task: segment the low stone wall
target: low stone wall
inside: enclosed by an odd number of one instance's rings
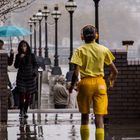
[[[5,51],[0,51],[0,122],[7,122],[7,118],[8,102],[8,97],[7,82],[7,60],[8,62],[7,57],[7,53],[3,52]]]
[[[140,115],[140,63],[138,62],[134,63],[136,62],[131,63],[127,61],[127,52],[113,52],[113,53],[115,56],[116,57],[115,64],[119,72],[117,80],[115,84],[115,86],[112,90],[108,90],[109,102],[109,115],[106,117],[108,117],[110,121],[117,122],[122,120],[123,122],[126,121],[139,121]],[[105,69],[106,77],[109,75],[109,69],[107,68]]]

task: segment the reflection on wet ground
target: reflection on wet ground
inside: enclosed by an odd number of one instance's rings
[[[126,124],[121,124],[107,125],[106,128],[106,140],[112,140],[110,139],[115,140],[140,140],[140,123],[136,123],[138,124],[134,123],[135,124],[130,123],[124,123]]]
[[[63,114],[29,114],[29,118],[27,119],[19,119],[18,114],[8,114],[8,121],[7,125],[1,124],[0,129],[0,140],[58,140],[59,138],[65,140],[80,140],[80,135],[79,131],[80,127],[80,114],[73,114],[73,116],[69,114],[65,113],[66,114],[62,113]],[[91,129],[91,139],[94,139],[94,134],[93,136],[95,129],[95,125],[90,125]],[[91,122],[89,123],[93,123],[92,114],[91,117]]]
[[[31,114],[30,112],[28,119],[19,119],[19,118],[18,114],[8,114],[8,123],[6,124],[1,124],[0,127],[0,140],[56,140],[60,139],[67,140],[80,140],[80,131],[79,133],[80,127],[80,114],[78,113],[72,115],[67,113],[55,114],[56,113],[42,114]],[[138,124],[119,124],[117,125],[105,125],[106,136],[105,140],[140,140],[140,125]],[[94,134],[95,132],[94,118],[92,114],[90,116],[90,140],[95,140]]]

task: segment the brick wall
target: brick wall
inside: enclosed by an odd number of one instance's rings
[[[119,121],[124,120],[122,121],[128,120],[132,121],[136,120],[139,121],[140,115],[140,65],[139,61],[135,62],[128,62],[127,59],[127,52],[113,52],[113,53],[115,56],[116,57],[115,64],[119,72],[117,80],[113,89],[109,90],[108,89],[109,103],[109,115],[106,117],[108,117],[110,121]],[[109,73],[109,69],[107,68],[105,68],[105,72],[106,76],[107,77]]]
[[[7,82],[7,53],[6,53],[2,51],[0,51],[0,122],[7,122],[7,118],[8,102],[8,97]]]

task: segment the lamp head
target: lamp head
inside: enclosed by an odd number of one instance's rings
[[[41,21],[43,17],[42,10],[41,12],[40,8],[36,14],[37,19],[40,21]]]
[[[44,6],[44,10],[42,11],[43,17],[48,17],[50,13],[50,12],[47,6]]]
[[[74,0],[70,0],[66,3],[65,7],[68,12],[74,12],[77,7],[76,2]]]
[[[37,15],[32,15],[34,16],[29,19],[34,23],[36,23],[38,20],[36,16]]]
[[[28,23],[31,27],[33,22],[32,19],[32,18],[30,18],[28,22]]]
[[[58,7],[57,3],[54,8],[54,10],[51,15],[53,15],[51,16],[55,19],[59,19],[59,18],[61,15],[61,13],[58,8]]]

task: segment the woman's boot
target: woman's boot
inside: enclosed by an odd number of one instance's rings
[[[28,108],[28,101],[25,101],[24,106],[24,118],[28,118],[27,112]]]
[[[20,104],[19,109],[20,107],[20,111],[19,116],[20,118],[24,117],[24,109],[23,104]]]

